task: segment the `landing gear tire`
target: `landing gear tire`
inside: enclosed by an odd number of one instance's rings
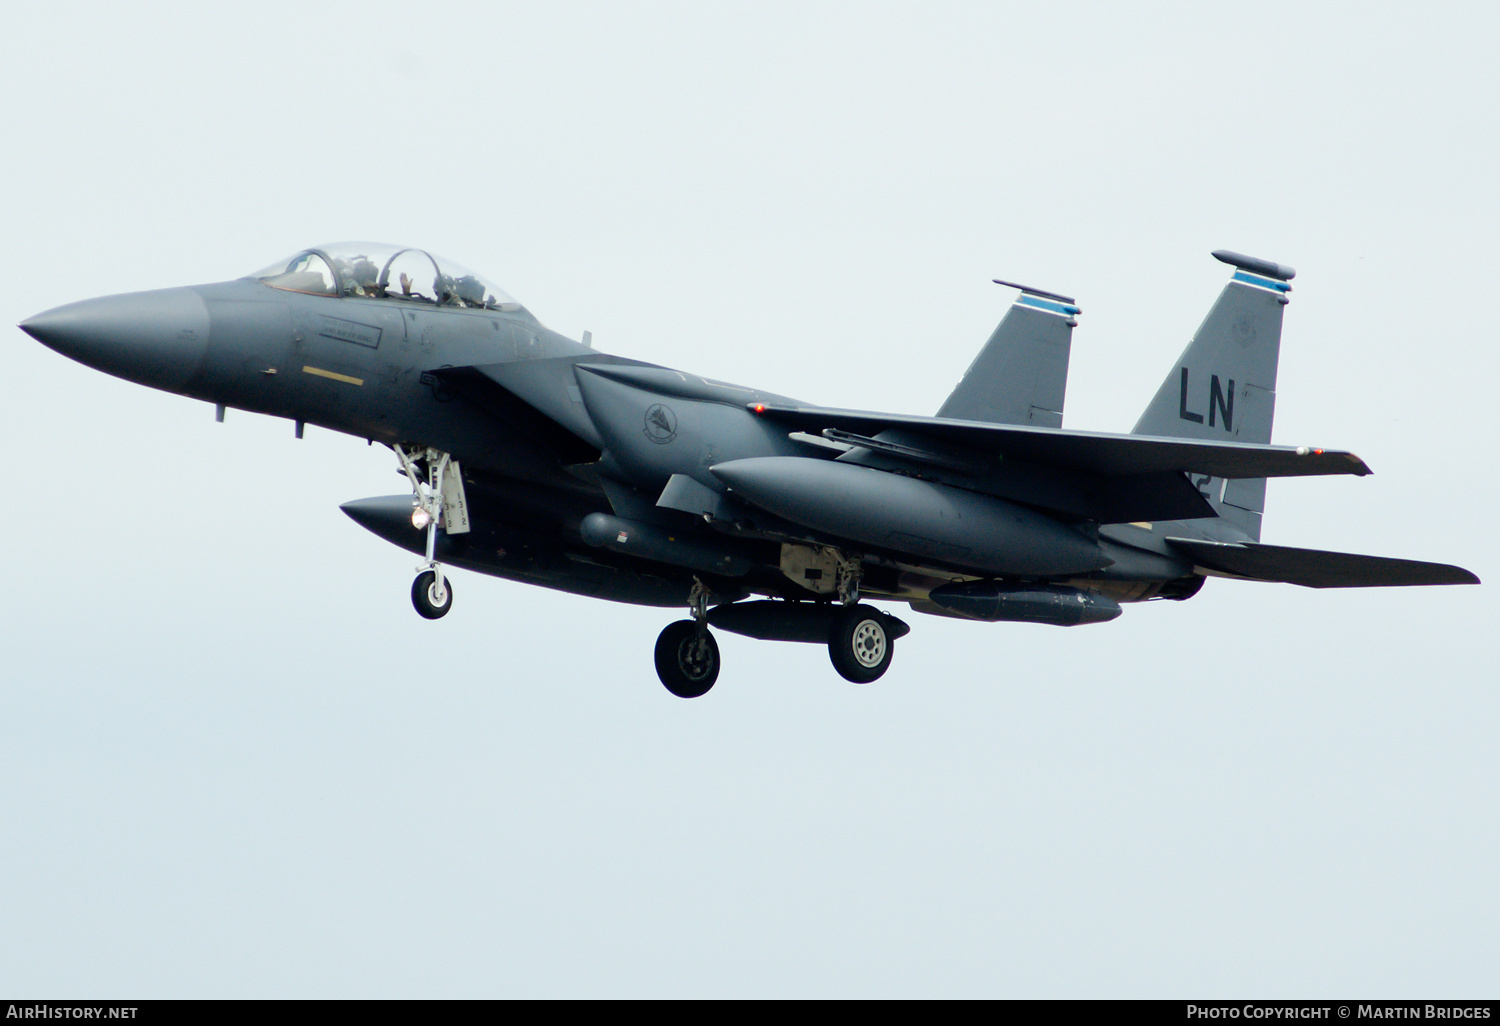
[[[877,609],[868,605],[856,605],[842,609],[833,621],[828,644],[831,660],[837,672],[847,680],[856,683],[870,683],[882,676],[889,667],[893,654],[894,640],[884,615]]]
[[[444,575],[441,594],[438,589],[436,574],[429,569],[420,573],[413,582],[411,594],[413,604],[417,612],[423,617],[429,619],[438,619],[447,614],[452,607],[453,597],[453,588],[449,577]]]
[[[716,681],[720,667],[719,649],[712,634],[692,620],[683,620],[668,625],[659,635],[655,648],[655,664],[660,680],[669,692],[680,698],[697,698],[708,692]]]

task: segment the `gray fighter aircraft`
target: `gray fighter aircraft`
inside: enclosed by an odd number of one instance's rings
[[[1208,576],[1294,583],[1314,588],[1479,583],[1458,566],[1259,544],[1267,478],[1370,472],[1353,453],[1270,444],[1281,324],[1294,270],[1276,263],[1219,250],[1234,274],[1130,434],[1065,431],[1061,425],[1071,334],[1080,310],[1072,298],[1021,286],[1017,298],[936,417],[826,408],[602,352],[548,330],[521,304],[463,267],[418,249],[352,242],[309,249],[240,280],[85,300],[35,315],[20,328],[65,356],[120,377],[215,404],[295,420],[389,445],[409,481],[411,493],[351,501],[341,508],[361,526],[424,558],[410,594],[422,617],[443,617],[454,602],[448,566],[615,601],[689,609],[691,616],[666,626],[655,645],[656,670],[668,690],[682,698],[706,694],[720,673],[712,627],[764,639],[826,644],[837,672],[855,683],[880,678],[908,624],[861,599],[906,603],[917,612],[975,620],[1074,625],[1113,620],[1125,603],[1195,596]]]

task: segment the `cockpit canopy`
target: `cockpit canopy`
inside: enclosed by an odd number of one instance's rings
[[[463,266],[420,249],[367,242],[343,242],[307,249],[255,273],[254,277],[274,288],[310,294],[400,301],[452,307],[511,312],[524,310],[510,295]]]

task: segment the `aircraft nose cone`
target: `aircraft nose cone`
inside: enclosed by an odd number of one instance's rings
[[[48,347],[89,366],[138,383],[168,390],[180,390],[199,370],[207,350],[210,322],[209,310],[201,296],[190,287],[103,297],[69,304],[35,315],[20,324],[21,329]]]

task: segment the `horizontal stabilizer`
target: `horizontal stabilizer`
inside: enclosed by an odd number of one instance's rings
[[[1458,566],[1401,559],[1250,543],[1224,543],[1172,537],[1167,539],[1168,543],[1192,559],[1200,567],[1209,571],[1247,579],[1294,584],[1314,588],[1334,588],[1466,584],[1480,584],[1478,577]]]
[[[1255,478],[1370,474],[1370,469],[1357,455],[1347,452],[1299,447],[1092,432],[810,407],[751,403],[752,413],[814,435],[828,428],[870,436],[892,429],[900,429],[911,437],[962,446],[1002,458],[1098,474],[1115,475],[1176,471],[1222,478]]]

